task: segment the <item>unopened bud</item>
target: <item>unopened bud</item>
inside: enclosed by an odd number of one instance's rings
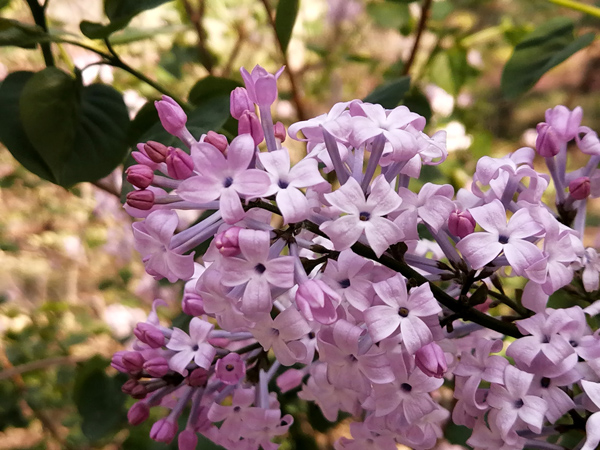
[[[248,93],[246,89],[242,87],[238,87],[233,90],[230,95],[230,110],[231,114],[235,119],[239,120],[242,115],[245,111],[254,111],[254,105],[249,98]]]
[[[189,178],[193,173],[194,165],[191,156],[182,150],[177,148],[170,147],[166,160],[168,175],[175,179],[183,180]]]
[[[227,150],[228,144],[227,138],[223,135],[210,130],[205,137],[204,142],[212,145],[216,148],[223,154]]]
[[[134,331],[134,335],[142,342],[148,345],[152,348],[159,348],[165,345],[165,338],[163,334],[159,329],[152,325],[148,323],[141,322],[136,325]]]
[[[160,378],[166,375],[169,371],[168,361],[164,357],[155,357],[150,359],[144,363],[143,368],[149,375],[153,377]]]
[[[239,242],[239,234],[242,229],[239,227],[231,227],[226,230],[219,233],[215,236],[215,244],[220,253],[225,256],[233,256],[237,255],[240,251]]]
[[[536,141],[536,151],[542,156],[546,158],[553,157],[559,153],[563,143],[558,134],[551,126],[543,122],[537,125],[537,131],[538,135]]]
[[[122,356],[122,361],[124,366],[128,371],[133,373],[141,371],[145,360],[144,359],[140,352],[134,351],[126,351]]]
[[[200,316],[205,314],[205,311],[203,307],[204,303],[201,295],[194,292],[184,292],[182,303],[182,309],[185,314],[192,316]]]
[[[126,178],[129,183],[138,188],[143,189],[147,188],[152,182],[154,177],[154,173],[152,169],[146,165],[138,164],[129,167],[126,171],[127,176]]]
[[[164,144],[154,141],[148,141],[143,147],[147,155],[152,161],[156,163],[160,163],[164,162],[167,156],[168,152],[168,148]]]
[[[141,384],[137,384],[131,391],[129,395],[133,398],[136,399],[140,400],[146,398],[147,394],[148,396],[148,391],[146,387],[145,386]]]
[[[162,125],[166,131],[175,136],[179,136],[185,127],[187,121],[187,117],[180,105],[176,103],[173,99],[163,94],[162,100],[154,102]]]
[[[155,196],[153,192],[149,190],[145,189],[143,190],[136,190],[128,193],[126,197],[126,203],[130,206],[137,209],[144,210],[150,210],[154,205]]]
[[[117,351],[113,356],[111,362],[111,366],[120,372],[125,373],[129,372],[128,371],[127,369],[124,365],[122,359],[123,355],[128,352],[126,351]]]
[[[190,373],[187,379],[188,384],[193,387],[200,387],[205,386],[208,380],[208,371],[202,368],[197,368]]]
[[[261,124],[258,118],[255,113],[249,111],[245,111],[239,119],[238,126],[238,134],[249,134],[252,136],[255,146],[258,146],[264,139],[264,132],[262,128]]]
[[[567,142],[574,139],[581,122],[583,114],[582,108],[578,106],[571,111],[566,107],[562,105],[558,105],[553,108],[546,110],[545,115],[546,122],[553,128],[563,142]]]
[[[422,372],[431,377],[442,378],[447,369],[447,362],[443,351],[437,343],[432,342],[418,349],[415,355],[415,362],[417,366]]]
[[[574,180],[569,183],[569,191],[571,196],[576,200],[582,200],[586,198],[590,195],[591,189],[591,185],[589,177],[581,177]]]
[[[167,418],[163,418],[154,423],[151,429],[150,434],[150,438],[158,442],[169,443],[173,440],[177,432],[177,425],[171,421]]]
[[[178,446],[179,450],[196,450],[198,442],[198,437],[196,433],[192,430],[186,429],[179,434],[178,439]]]
[[[135,379],[130,378],[123,384],[121,388],[122,392],[126,394],[131,395],[132,391],[139,385],[139,382]]]
[[[139,425],[149,418],[149,408],[147,404],[143,402],[137,402],[130,408],[127,414],[127,417],[130,424],[135,426]]]
[[[274,125],[274,134],[276,138],[277,139],[282,143],[284,142],[287,136],[285,127],[283,123],[278,121]]]
[[[469,211],[462,211],[456,210],[451,212],[448,220],[448,229],[453,235],[458,237],[462,239],[473,232],[475,228],[476,222],[472,216]]]
[[[306,372],[296,369],[288,369],[276,379],[276,383],[282,393],[286,392],[300,386],[302,384],[302,380]]]

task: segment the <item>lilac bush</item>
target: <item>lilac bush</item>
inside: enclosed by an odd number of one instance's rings
[[[231,114],[239,120],[239,136],[229,139],[214,132],[195,137],[186,129],[186,113],[168,96],[155,104],[164,128],[180,139],[186,151],[154,142],[140,143],[126,178],[137,188],[127,196],[127,210],[142,221],[133,224],[136,249],[141,253],[147,272],[157,279],[186,281],[181,310],[192,317],[187,330],[160,325],[155,307],[146,322],[137,324],[132,349],[116,353],[111,365],[130,376],[122,390],[138,400],[127,414],[133,426],[148,419],[151,407],[161,406],[171,411],[152,425],[151,438],[164,443],[177,438],[180,450],[196,449],[198,432],[227,449],[273,449],[292,424],[294,417],[281,411],[277,393],[297,389],[299,398],[316,403],[328,420],[335,421],[341,411],[353,415],[352,438],[340,438],[335,449],[395,449],[398,443],[417,449],[433,448],[449,420],[473,430],[467,443],[475,449],[562,448],[546,440],[567,430],[587,428],[579,448],[592,450],[599,444],[600,372],[600,342],[593,318],[599,310],[594,293],[598,288],[600,265],[596,249],[584,247],[587,198],[600,196],[600,141],[595,131],[581,125],[583,110],[558,106],[546,112],[546,121],[538,125],[537,149],[524,147],[503,158],[481,157],[469,189],[429,183],[414,188],[424,165],[437,165],[446,161],[445,133],[424,134],[425,119],[402,105],[391,110],[358,100],[336,104],[328,113],[289,126],[289,138],[305,142],[307,156],[291,167],[283,125],[273,123],[270,109],[277,96],[277,77],[256,66],[251,73],[241,69],[246,86],[231,92]],[[590,306],[555,309],[548,307],[549,296],[561,289]],[[177,209],[203,211],[202,220],[178,232]],[[590,156],[586,165],[569,171],[568,146]],[[453,388],[454,408],[448,411],[437,391],[444,384]],[[523,279],[523,294],[512,298],[503,287]],[[537,152],[544,160],[550,175],[539,172],[533,162]],[[210,240],[209,248],[201,255],[192,250]],[[177,429],[181,414],[188,414],[184,430]],[[494,307],[500,304],[512,314],[501,316]]]

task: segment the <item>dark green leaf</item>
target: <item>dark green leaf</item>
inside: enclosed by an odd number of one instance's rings
[[[159,65],[176,78],[181,79],[183,75],[182,66],[187,63],[198,62],[199,58],[197,45],[181,45],[175,42],[169,52],[163,53],[160,58]]]
[[[121,391],[121,380],[107,375],[104,370],[108,365],[108,361],[99,357],[95,357],[78,367],[73,395],[78,411],[82,418],[82,430],[85,436],[92,442],[96,442],[110,436],[116,432],[123,426],[126,416],[124,406],[125,396]]]
[[[408,6],[406,3],[396,2],[385,2],[383,3],[369,3],[367,6],[367,12],[374,21],[377,26],[384,28],[390,28],[399,29],[407,24],[410,20],[410,14]]]
[[[594,34],[590,33],[583,35],[576,39],[573,37],[574,25],[570,19],[563,17],[557,17],[545,23],[529,34],[516,46],[512,56],[504,67],[501,82],[501,90],[505,98],[512,99],[527,91],[548,71],[565,60],[573,54],[590,44],[594,38]]]
[[[159,122],[159,117],[155,106],[154,101],[147,101],[137,113],[130,125],[128,133],[128,142],[130,146],[133,146],[140,142],[140,137],[154,125]]]
[[[117,34],[111,37],[110,41],[112,45],[121,45],[148,39],[154,39],[157,35],[164,34],[168,34],[182,32],[188,29],[187,26],[179,24],[180,25],[171,25],[152,28],[128,28]]]
[[[189,102],[195,105],[200,105],[212,98],[224,96],[229,98],[231,91],[243,85],[234,80],[212,76],[207,76],[196,83],[192,88],[188,96]]]
[[[47,172],[35,170],[24,165],[38,175],[64,187],[68,187],[82,181],[94,181],[108,175],[123,159],[127,150],[127,132],[129,124],[128,112],[121,95],[111,87],[99,84],[82,87],[79,81],[55,68],[48,68],[30,77],[25,85],[17,107],[23,126],[24,134],[37,155],[51,172],[51,177]],[[8,147],[18,160],[22,150],[17,147]]]
[[[102,39],[106,38],[115,32],[125,28],[131,19],[132,18],[123,18],[118,20],[113,21],[106,25],[99,23],[87,21],[82,21],[80,24],[80,29],[83,34],[87,37],[91,39]]]
[[[281,45],[284,54],[287,50],[299,9],[299,0],[279,0],[276,13],[275,24],[275,29],[277,37]]]
[[[16,46],[26,48],[35,48],[36,44],[40,42],[46,41],[49,39],[49,35],[39,26],[25,24],[18,21],[4,18],[0,18],[0,46]]]
[[[10,73],[0,86],[0,140],[8,149],[18,162],[30,171],[43,178],[52,182],[57,183],[48,165],[35,149],[28,138],[20,119],[20,113],[19,100],[23,89],[26,83],[34,76],[34,72],[27,72],[22,71]]]
[[[424,117],[428,123],[431,118],[432,112],[427,97],[420,90],[413,88],[406,94],[402,102],[402,104],[409,108],[412,111]]]
[[[388,109],[396,107],[403,99],[410,87],[410,76],[405,76],[384,84],[378,87],[374,90],[366,97],[363,100],[370,103],[377,103]]]

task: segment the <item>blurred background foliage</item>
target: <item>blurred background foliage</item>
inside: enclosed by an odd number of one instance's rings
[[[108,365],[112,353],[129,345],[135,323],[145,318],[153,298],[163,298],[171,305],[160,312],[165,321],[178,320],[181,286],[158,282],[145,273],[132,244],[131,220],[121,207],[123,167],[130,163],[127,156],[133,145],[150,139],[175,142],[161,128],[152,103],[166,93],[184,104],[190,119],[190,130],[198,137],[211,128],[232,136],[238,128],[228,112],[229,92],[242,82],[238,69],[260,64],[271,71],[288,66],[280,79],[280,99],[274,106],[274,116],[287,125],[326,112],[334,103],[362,97],[390,108],[402,103],[429,119],[427,131],[447,130],[450,155],[445,165],[424,168],[420,182],[449,182],[457,188],[466,184],[479,156],[500,156],[535,142],[535,125],[542,120],[545,109],[560,104],[584,107],[584,125],[600,129],[600,46],[594,40],[600,21],[594,0],[577,2],[575,10],[560,6],[563,0],[172,0],[45,0],[0,0],[0,143],[0,294],[0,449],[152,449],[175,448],[148,440],[149,425],[128,428],[125,413],[131,401],[119,390],[123,380]],[[282,449],[325,449],[348,430],[345,418],[330,425],[315,406],[299,403],[294,392],[283,396],[284,409],[297,419]],[[461,427],[449,426],[438,449],[463,444],[466,437]],[[591,226],[600,223],[596,208],[591,208]],[[587,244],[599,246],[593,226]],[[302,146],[289,140],[285,142],[301,156]],[[182,214],[182,224],[198,218]],[[211,444],[203,441],[198,448],[211,449]]]

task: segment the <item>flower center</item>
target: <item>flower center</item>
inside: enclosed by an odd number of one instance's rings
[[[540,381],[541,386],[544,388],[548,388],[550,384],[551,379],[547,377],[543,377]]]
[[[198,351],[199,349],[199,345],[197,344],[193,346],[192,349],[194,352]]]
[[[233,183],[233,178],[231,177],[226,177],[223,183],[223,186],[226,188],[230,187]]]
[[[400,307],[398,311],[398,314],[402,317],[407,317],[409,313],[409,310],[405,307]]]
[[[282,189],[286,189],[289,185],[289,183],[285,181],[280,179],[278,183],[278,186]]]
[[[362,221],[368,221],[370,218],[370,213],[368,212],[363,212],[365,211],[361,212],[360,211],[359,218]]]
[[[406,383],[402,383],[401,386],[400,386],[403,391],[407,392],[411,392],[412,390],[412,386],[410,384]]]
[[[509,238],[507,236],[503,235],[499,235],[498,240],[499,243],[503,244],[507,244],[509,240]]]
[[[349,287],[350,285],[350,281],[349,279],[345,279],[340,281],[339,280],[339,284],[341,288],[345,289]]]
[[[262,274],[266,271],[266,267],[261,263],[260,263],[255,266],[255,271],[260,274]]]
[[[522,399],[519,399],[515,401],[514,404],[515,409],[519,409],[524,406],[524,403]]]
[[[226,370],[230,372],[234,370],[234,366],[231,364],[227,364],[225,367]]]

